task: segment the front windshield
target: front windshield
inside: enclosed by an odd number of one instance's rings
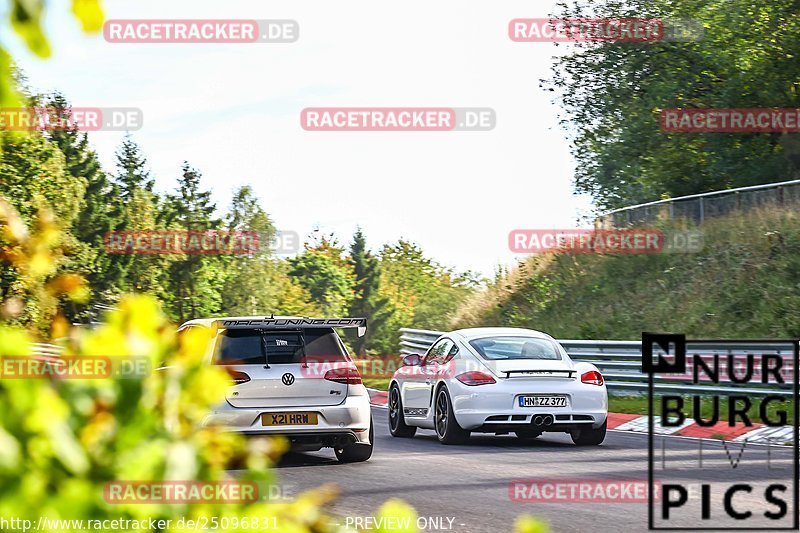
[[[548,339],[525,336],[494,336],[481,338],[470,341],[470,345],[486,360],[515,360],[524,359],[547,360],[558,360],[562,359],[560,352],[556,343]]]

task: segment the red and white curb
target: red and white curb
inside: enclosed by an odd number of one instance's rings
[[[732,427],[728,426],[726,422],[721,422],[709,427],[702,427],[690,420],[677,427],[659,427],[659,417],[655,417],[654,433],[661,435],[667,435],[716,440],[726,440],[759,444],[773,444],[777,445],[792,444],[794,437],[793,426],[785,426],[771,427],[756,423],[749,427],[739,423]],[[635,414],[613,413],[608,413],[607,429],[611,430],[644,433],[648,433],[648,416]],[[368,388],[371,405],[378,407],[386,407],[388,400],[388,392]]]
[[[785,426],[771,427],[756,423],[750,426],[746,426],[742,423],[738,423],[734,426],[730,426],[725,422],[719,422],[712,426],[706,427],[700,426],[689,419],[679,426],[671,427],[660,427],[659,422],[659,417],[655,417],[654,434],[669,435],[704,439],[725,440],[762,444],[774,444],[778,445],[791,444],[794,439],[793,426]],[[609,413],[607,428],[619,431],[626,431],[642,433],[648,433],[648,416],[627,414]]]
[[[367,388],[370,397],[370,401],[371,405],[381,407],[386,407],[388,402],[388,391],[381,391],[369,388]]]

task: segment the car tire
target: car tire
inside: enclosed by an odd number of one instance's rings
[[[515,435],[520,439],[534,439],[538,437],[542,434],[541,432],[533,429],[526,428],[514,431]]]
[[[370,444],[362,444],[356,443],[334,450],[337,458],[340,463],[350,463],[367,461],[371,457],[374,443],[373,436],[373,422],[370,418],[369,440]]]
[[[604,441],[606,434],[607,426],[606,420],[599,428],[589,428],[571,431],[571,438],[576,445],[599,445]]]
[[[434,402],[434,428],[439,442],[446,444],[462,444],[468,441],[470,436],[470,432],[460,427],[454,415],[452,404],[449,394],[446,387],[441,387],[437,393]]]
[[[404,438],[410,438],[415,435],[417,428],[406,424],[403,415],[403,409],[401,396],[399,387],[394,383],[390,389],[387,402],[390,432],[393,437]]]

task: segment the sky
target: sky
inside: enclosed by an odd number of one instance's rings
[[[510,19],[544,17],[552,12],[555,1],[523,2],[410,1],[394,4],[363,1],[158,0],[106,1],[106,19],[291,19],[299,22],[299,39],[294,43],[174,44],[107,43],[102,36],[82,34],[66,0],[50,1],[45,27],[55,53],[46,61],[35,57],[11,37],[2,38],[36,91],[60,90],[77,107],[140,107],[145,123],[132,137],[142,148],[159,191],[172,191],[184,160],[199,170],[221,213],[229,206],[233,189],[250,184],[278,228],[306,236],[316,227],[347,244],[357,225],[363,229],[373,250],[402,238],[417,242],[429,257],[446,266],[491,276],[498,264],[511,265],[519,258],[508,249],[508,233],[517,228],[569,228],[592,208],[589,199],[572,194],[573,161],[552,93],[539,89],[539,80],[550,76],[552,56],[564,49],[549,43],[513,43],[506,33]],[[302,130],[299,113],[306,107],[489,107],[496,111],[496,127],[490,131],[323,132]],[[90,139],[106,170],[111,170],[122,132],[90,132]]]

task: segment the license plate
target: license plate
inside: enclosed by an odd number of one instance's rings
[[[562,396],[519,396],[519,405],[523,407],[565,407],[567,404],[566,397]]]
[[[309,412],[293,412],[289,413],[262,413],[262,426],[303,425],[316,425],[318,422],[318,417],[317,413]]]

